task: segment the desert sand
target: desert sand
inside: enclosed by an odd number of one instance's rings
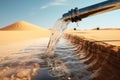
[[[88,39],[92,39],[96,41],[101,41],[112,45],[119,46],[120,46],[120,38],[119,33],[120,35],[120,30],[115,30],[117,29],[113,30],[87,30],[81,31],[83,30],[79,30],[73,31],[75,30],[66,31],[67,33],[80,36],[84,37]]]
[[[31,80],[31,76],[35,76],[36,74],[36,72],[40,67],[38,60],[33,63],[27,64],[28,63],[35,60],[34,59],[32,56],[32,52],[33,53],[33,54],[38,53],[42,51],[40,49],[36,49],[35,52],[33,52],[29,51],[30,49],[27,50],[30,52],[28,53],[26,49],[32,44],[30,43],[35,43],[39,41],[40,42],[39,45],[44,41],[49,38],[51,32],[48,30],[29,23],[24,21],[21,21],[17,22],[8,26],[4,27],[0,29],[0,67],[0,80]],[[34,51],[33,48],[32,51]],[[8,76],[9,74],[9,78]],[[44,40],[41,40],[42,39]]]
[[[3,56],[10,55],[11,50],[13,52],[19,51],[18,50],[23,48],[27,46],[27,44],[31,43],[31,41],[33,41],[37,39],[46,38],[47,36],[47,39],[50,35],[50,31],[41,27],[39,27],[37,26],[24,21],[21,21],[17,22],[8,26],[4,27],[0,29],[0,39],[1,37],[0,42],[0,56]]]
[[[86,69],[92,72],[91,77],[91,79],[89,80],[118,80],[120,79],[119,75],[120,73],[119,69],[120,69],[120,38],[119,33],[120,35],[120,30],[87,30],[83,31],[78,30],[74,31],[68,31],[66,35],[64,36],[71,41],[71,43],[75,44],[77,48],[76,50],[77,54],[76,52],[76,57],[83,61],[87,66]],[[109,74],[109,78],[108,76]]]

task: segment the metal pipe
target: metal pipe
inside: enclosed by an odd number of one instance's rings
[[[120,0],[109,0],[93,5],[83,8],[79,9],[76,7],[75,9],[71,9],[71,10],[64,14],[63,15],[61,19],[65,20],[63,21],[68,21],[75,22],[80,21],[84,18],[95,15],[110,11],[115,10],[120,8]]]

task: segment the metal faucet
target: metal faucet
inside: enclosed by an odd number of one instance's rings
[[[83,8],[79,9],[76,7],[75,9],[71,9],[71,10],[64,14],[63,15],[61,19],[63,19],[65,21],[77,22],[82,20],[84,18],[95,15],[103,13],[114,10],[119,9],[120,9],[120,0],[109,0],[93,5]]]

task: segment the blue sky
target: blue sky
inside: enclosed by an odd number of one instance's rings
[[[0,27],[3,27],[13,23],[19,21],[23,20],[31,23],[45,28],[49,28],[53,26],[57,19],[61,18],[63,13],[65,13],[72,8],[76,7],[81,8],[94,4],[104,1],[106,0],[0,0]],[[89,17],[84,19],[78,23],[80,27],[78,28],[81,29],[89,29],[97,27],[114,27],[112,28],[116,27],[119,28],[120,26],[120,10],[114,10],[116,11],[109,12],[95,16]],[[74,23],[72,23],[67,27],[72,28],[76,27],[76,24]]]

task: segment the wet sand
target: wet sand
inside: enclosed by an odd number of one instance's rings
[[[40,69],[39,60],[37,60],[37,62],[35,58],[35,62],[34,61],[31,54],[29,53],[37,54],[41,52],[42,54],[42,50],[37,48],[35,50],[31,49],[25,49],[28,47],[32,44],[34,43],[34,44],[38,41],[40,41],[39,45],[43,44],[44,46],[44,40],[41,41],[41,39],[46,38],[48,39],[51,33],[49,30],[45,29],[29,23],[22,21],[20,21],[5,27],[1,29],[0,30],[0,80],[31,80],[31,74],[32,76],[36,75],[36,71],[39,67]],[[47,46],[47,41],[46,44]],[[31,62],[32,60],[33,62]]]
[[[92,80],[119,80],[120,78],[119,73],[120,75],[120,64],[119,66],[120,62],[120,38],[119,33],[120,35],[120,30],[98,30],[100,31],[95,30],[92,30],[88,31],[70,31],[66,33],[65,37],[71,41],[75,46],[76,44],[77,50],[76,57],[78,57],[80,61],[82,61],[87,65],[86,69],[92,72],[91,79]]]
[[[55,55],[56,53],[57,57],[50,60],[50,61],[52,60],[53,61],[48,64],[46,63],[46,59],[42,59],[40,55],[45,53],[49,39],[50,38],[41,38],[43,39],[39,39],[32,41],[25,46],[20,50],[14,53],[12,50],[13,53],[0,58],[0,79],[5,80],[9,80],[13,79],[18,80],[69,80],[69,78],[73,79],[74,80],[80,80],[78,79],[85,80],[89,80],[91,72],[90,74],[90,72],[86,70],[85,66],[86,65],[81,62],[74,56],[75,52],[75,46],[71,44],[68,40],[64,39],[62,39],[58,45],[57,49],[55,51]],[[56,66],[54,68],[54,64],[55,62]],[[51,65],[52,63],[53,67]]]

